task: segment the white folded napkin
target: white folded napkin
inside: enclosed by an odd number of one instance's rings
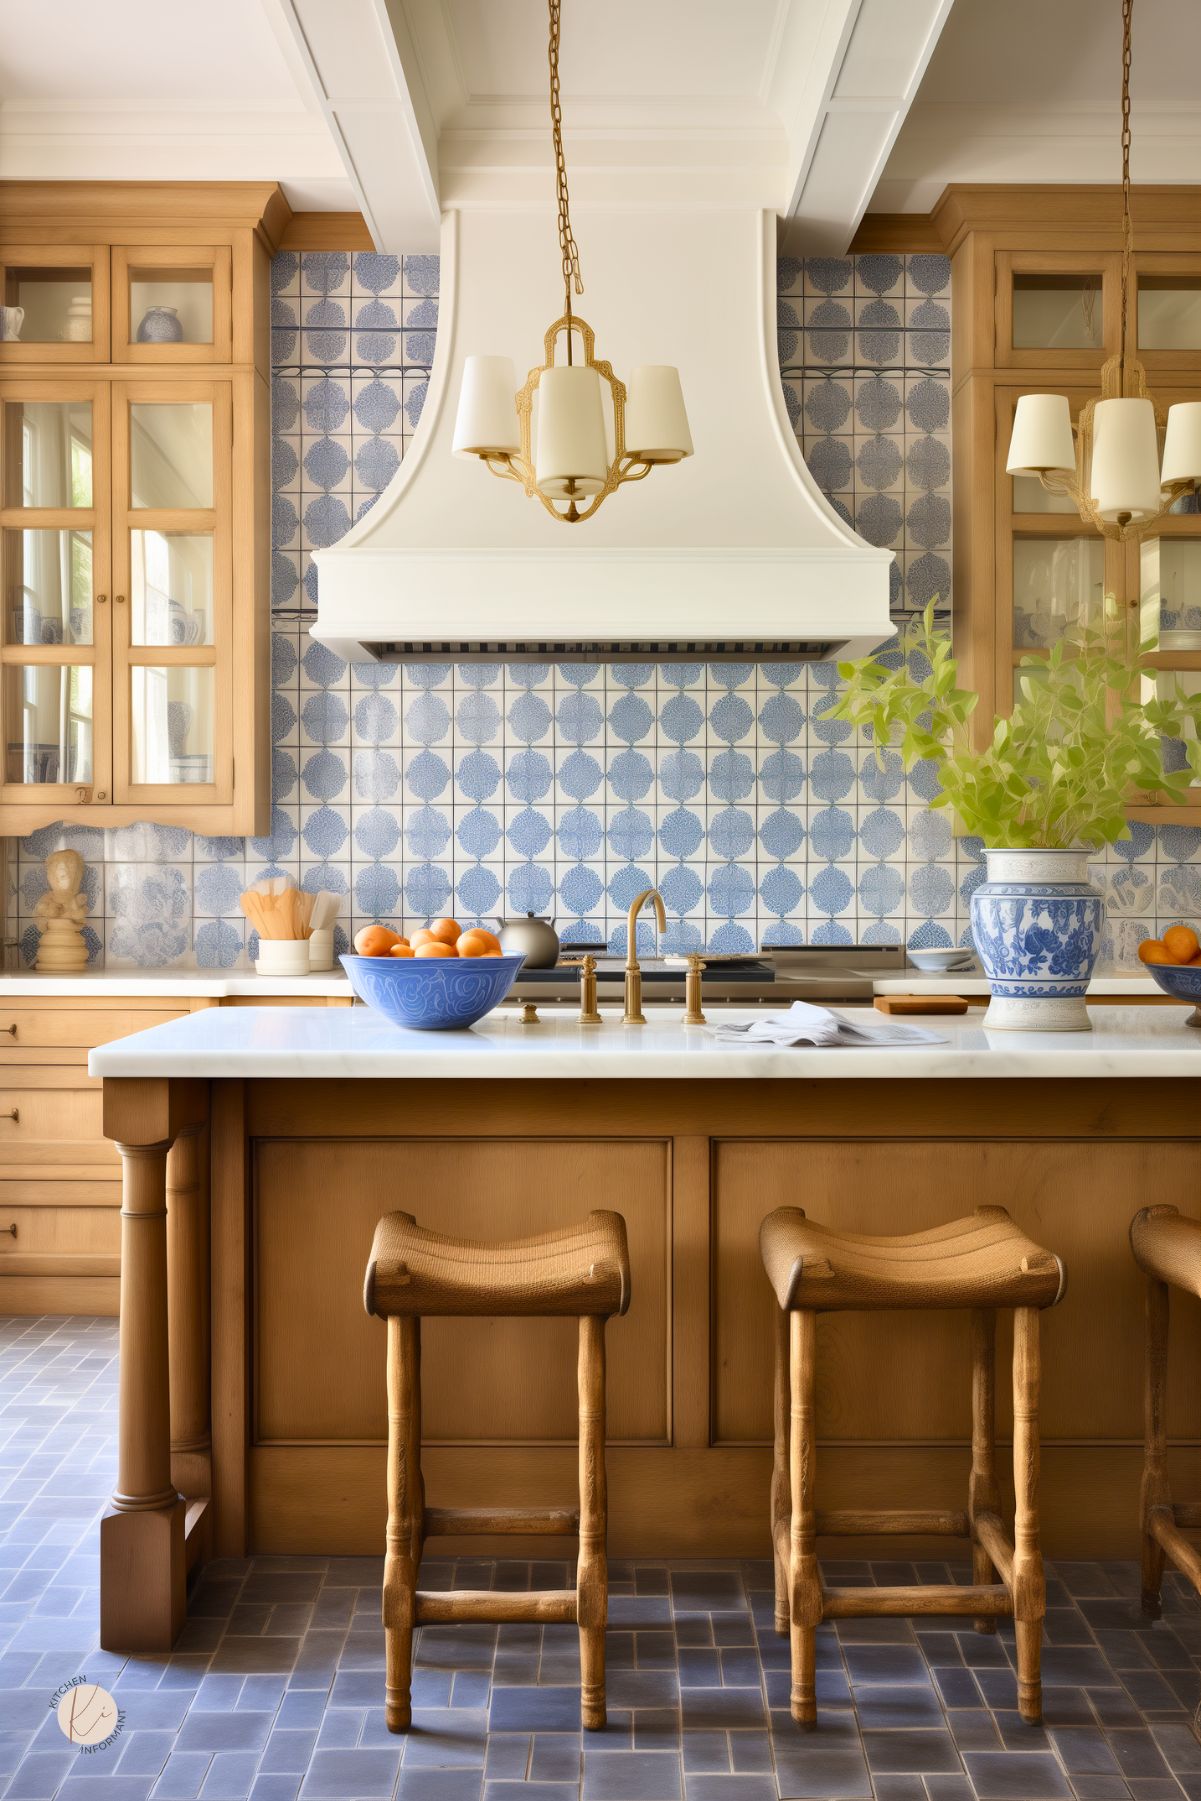
[[[720,1042],[786,1046],[893,1046],[947,1043],[946,1038],[925,1028],[897,1022],[873,1019],[871,1027],[811,1003],[796,1000],[785,1013],[764,1015],[746,1024],[712,1024],[706,1029]]]

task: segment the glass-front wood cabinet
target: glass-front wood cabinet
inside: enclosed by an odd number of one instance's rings
[[[59,819],[116,825],[141,820],[186,824],[209,833],[262,832],[269,817],[269,753],[264,737],[269,608],[266,319],[269,244],[263,230],[264,184],[238,184],[247,224],[233,227],[229,185],[207,210],[191,189],[179,191],[200,214],[189,233],[173,218],[171,240],[152,228],[141,243],[125,224],[104,245],[3,243],[11,212],[20,217],[25,184],[0,184],[0,486],[0,833],[22,833]],[[126,219],[143,196],[127,184],[102,184],[116,218]]]
[[[1005,468],[1014,409],[1021,393],[1066,393],[1074,416],[1098,393],[1102,363],[1118,351],[1120,335],[1120,209],[1117,189],[949,189],[934,214],[952,255],[956,344],[953,399],[955,544],[954,595],[956,641],[968,682],[981,693],[980,730],[991,729],[992,713],[1010,710],[1019,680],[1038,678],[1019,668],[1024,657],[1043,655],[1072,624],[1099,620],[1107,596],[1116,601],[1135,643],[1143,645],[1141,686],[1148,697],[1171,686],[1201,691],[1201,516],[1196,495],[1181,501],[1152,538],[1122,544],[1105,538],[1083,522],[1070,498],[1049,492],[1033,477],[1010,477]],[[1191,247],[1187,220],[1201,202],[1197,189],[1135,191],[1137,248],[1129,327],[1157,407],[1201,398],[1201,253]],[[1135,795],[1131,813],[1163,823],[1201,823],[1200,784],[1191,805],[1171,808]],[[1165,756],[1180,757],[1180,747],[1165,744]]]

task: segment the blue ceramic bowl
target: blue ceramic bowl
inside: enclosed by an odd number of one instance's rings
[[[505,999],[525,958],[521,955],[457,959],[370,957],[345,953],[340,959],[356,996],[400,1027],[421,1030],[463,1029],[472,1025]]]
[[[1162,991],[1176,998],[1201,1003],[1201,965],[1168,965],[1148,964],[1143,967],[1150,973]]]

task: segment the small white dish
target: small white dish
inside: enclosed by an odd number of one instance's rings
[[[973,950],[963,946],[946,948],[908,949],[907,955],[910,962],[923,972],[935,974],[959,974],[974,973],[978,970]]]

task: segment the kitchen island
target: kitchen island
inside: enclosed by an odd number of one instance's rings
[[[768,1555],[772,1304],[756,1246],[760,1219],[785,1202],[856,1232],[904,1233],[998,1202],[1068,1265],[1068,1298],[1045,1319],[1042,1414],[1044,1543],[1052,1556],[1134,1555],[1142,1422],[1142,1287],[1126,1244],[1130,1217],[1149,1201],[1201,1212],[1201,1038],[1178,1008],[1096,1007],[1088,1035],[985,1034],[980,1013],[925,1022],[945,1043],[892,1049],[774,1049],[722,1044],[671,1015],[642,1028],[580,1027],[565,1013],[528,1027],[498,1014],[468,1033],[404,1033],[363,1009],[210,1009],[96,1049],[88,1067],[104,1079],[104,1126],[124,1160],[119,1487],[102,1526],[102,1636],[113,1649],[163,1649],[183,1622],[185,1571],[209,1555],[379,1553],[384,1527],[384,1333],[362,1310],[362,1277],[377,1216],[399,1206],[434,1228],[481,1239],[521,1236],[605,1206],[627,1218],[634,1301],[609,1332],[610,1544],[616,1555]],[[823,1317],[819,1430],[824,1505],[962,1506],[970,1423],[967,1316]],[[542,1504],[574,1493],[575,1407],[572,1321],[429,1320],[423,1357],[427,1490],[435,1504]],[[1179,1493],[1201,1490],[1201,1396],[1194,1381],[1175,1381],[1170,1422]],[[1200,1321],[1181,1307],[1171,1353],[1181,1378],[1196,1360]]]

